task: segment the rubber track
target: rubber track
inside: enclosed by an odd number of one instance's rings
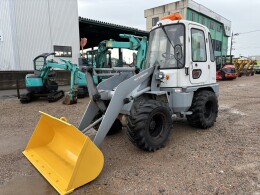
[[[64,98],[64,91],[56,91],[58,92],[54,92],[48,95],[48,101],[50,102],[54,102],[60,100],[63,96]]]
[[[25,94],[21,94],[20,98],[20,102],[23,104],[26,104],[32,101],[31,93],[27,93]]]

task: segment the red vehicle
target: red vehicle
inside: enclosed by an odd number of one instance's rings
[[[231,80],[236,79],[238,75],[237,73],[234,65],[226,65],[224,66],[219,70],[216,72],[216,79],[219,80],[227,80],[225,79]]]
[[[220,56],[216,57],[216,63],[217,67],[216,78],[218,80],[227,80],[225,79],[231,80],[236,79],[238,75],[236,69],[234,65],[232,65],[232,57],[234,56]]]

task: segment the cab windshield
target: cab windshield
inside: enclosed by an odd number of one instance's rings
[[[175,24],[173,25],[169,25],[162,27],[160,27],[150,32],[149,41],[149,45],[146,59],[145,68],[151,67],[157,63],[159,64],[161,68],[180,68],[184,67],[185,52],[184,41],[185,40],[184,33],[184,25],[182,24]],[[164,27],[165,31],[163,29]]]

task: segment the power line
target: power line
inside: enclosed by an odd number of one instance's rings
[[[248,42],[245,42],[241,43],[239,42],[234,44],[233,42],[233,47],[236,48],[241,48],[244,47],[242,48],[247,47],[259,47],[260,45],[260,44]]]
[[[236,33],[237,35],[250,33],[255,32],[256,32],[260,31],[260,30],[256,30],[252,31],[244,32],[240,33]]]
[[[244,43],[246,44],[235,44],[235,47],[259,47],[260,45],[258,44]]]
[[[243,48],[235,48],[235,50],[249,50],[256,49],[260,48],[260,47],[245,47]]]

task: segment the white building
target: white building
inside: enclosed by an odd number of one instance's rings
[[[0,0],[0,70],[33,70],[33,59],[37,56],[43,53],[56,52],[58,58],[61,56],[66,59],[70,59],[73,63],[77,63],[79,55],[79,34],[78,11],[77,0]]]

